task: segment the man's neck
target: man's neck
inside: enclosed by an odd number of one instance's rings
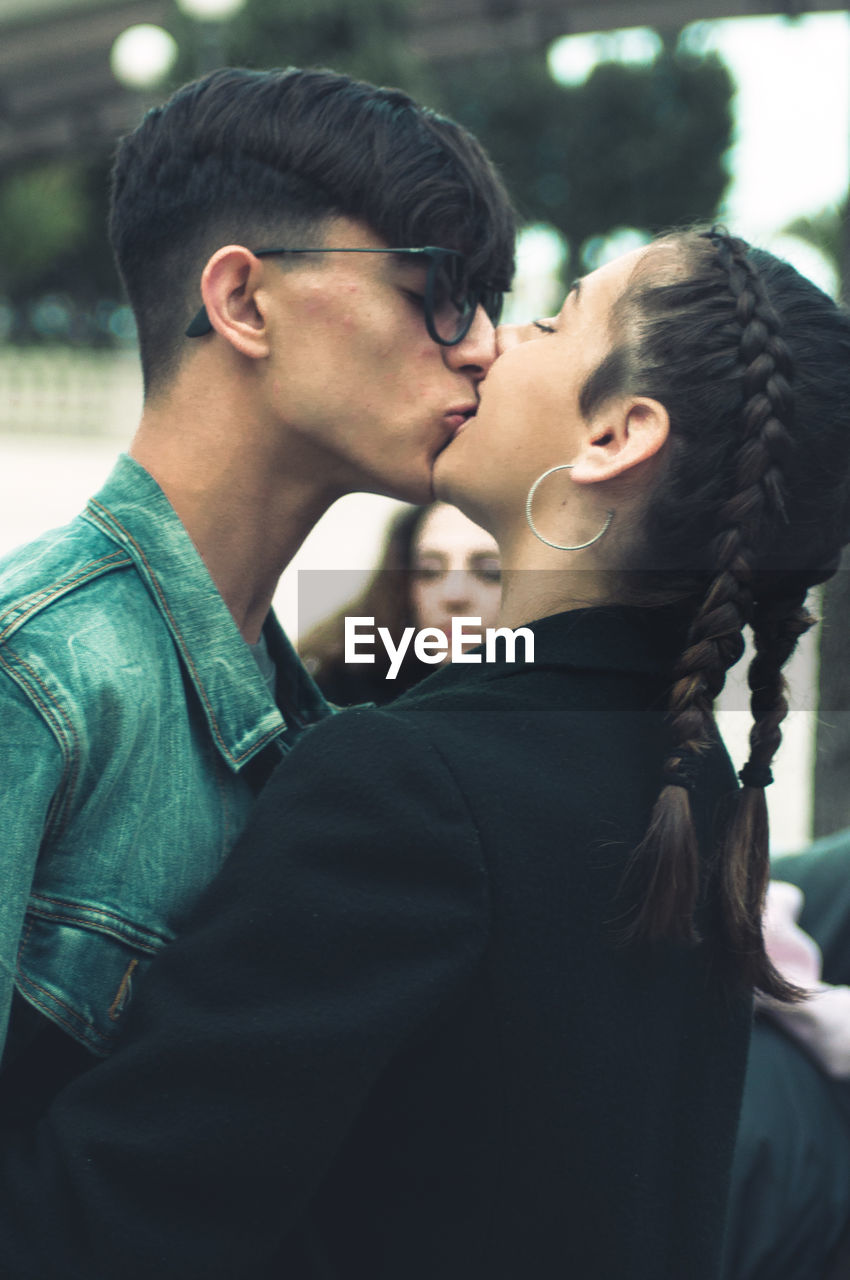
[[[253,644],[258,639],[280,577],[304,539],[337,495],[321,491],[312,478],[305,478],[306,467],[285,465],[280,447],[270,448],[263,441],[263,434],[242,419],[213,413],[201,423],[196,413],[182,417],[173,405],[146,411],[130,449],[131,455],[151,474],[166,494],[203,560],[246,641]]]

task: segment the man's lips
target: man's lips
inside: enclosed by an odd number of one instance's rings
[[[471,405],[454,410],[449,411],[445,416],[445,420],[451,432],[453,438],[460,432],[470,419],[474,417],[477,410],[477,405]]]

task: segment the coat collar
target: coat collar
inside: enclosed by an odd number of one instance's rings
[[[528,624],[535,637],[535,668],[541,665],[654,674],[668,672],[680,655],[686,642],[688,618],[679,607],[644,608],[633,606],[611,605],[563,612]]]
[[[522,640],[516,646],[517,661],[484,661],[483,646],[471,651],[482,656],[481,663],[465,662],[449,664],[404,695],[402,701],[456,689],[467,688],[524,672],[562,670],[623,672],[665,677],[669,675],[684,647],[687,634],[688,616],[678,607],[647,608],[613,605],[567,611],[525,624],[534,636],[534,662],[525,661]]]

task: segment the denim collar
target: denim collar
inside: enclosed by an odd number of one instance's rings
[[[214,743],[231,769],[236,771],[272,741],[288,730],[329,714],[328,706],[271,613],[263,630],[279,669],[278,688],[284,713],[275,704],[253,656],[192,541],[160,486],[138,462],[122,453],[104,486],[89,502],[83,516],[132,558],[183,659],[186,671],[198,694]]]

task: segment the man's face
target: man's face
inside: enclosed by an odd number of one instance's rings
[[[421,259],[381,253],[321,253],[265,260],[272,305],[269,315],[272,350],[263,375],[267,409],[283,430],[288,464],[306,471],[333,497],[352,491],[376,492],[423,503],[430,497],[433,460],[478,406],[478,386],[496,356],[495,329],[480,307],[468,334],[457,346],[447,347],[435,343],[426,330],[423,301],[427,264]],[[386,247],[368,228],[346,218],[331,222],[321,243],[328,247]]]

